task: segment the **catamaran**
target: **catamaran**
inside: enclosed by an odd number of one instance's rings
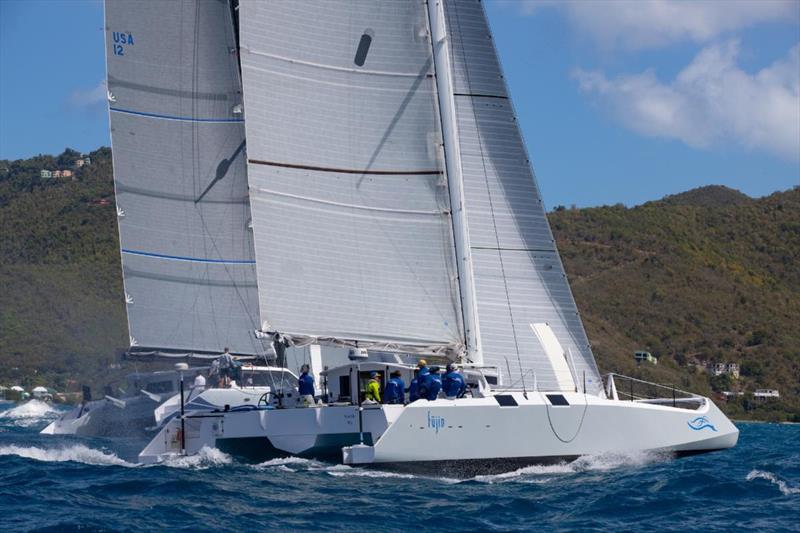
[[[236,404],[236,392],[206,391],[168,421],[138,457],[144,462],[157,462],[173,455],[194,454],[208,446],[249,457],[288,455],[330,458],[348,464],[416,470],[456,463],[466,472],[509,470],[523,465],[575,459],[578,455],[648,451],[689,454],[734,447],[739,431],[709,399],[668,388],[662,398],[645,397],[642,383],[613,376],[601,377],[557,251],[482,6],[479,0],[177,1],[147,7],[123,0],[106,0],[108,84],[125,282],[133,350],[164,350],[166,338],[179,350],[218,351],[222,339],[240,353],[255,354],[277,334],[293,346],[346,347],[353,360],[319,371],[315,402],[285,401],[284,391],[262,395],[256,403]],[[364,386],[371,373],[399,371],[409,383],[419,358],[458,365],[469,385],[466,397],[389,405],[364,401]],[[213,393],[226,406],[202,408],[202,399]]]

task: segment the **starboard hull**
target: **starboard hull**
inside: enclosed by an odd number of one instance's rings
[[[572,460],[585,455],[650,452],[686,455],[734,447],[738,439],[738,430],[713,403],[706,399],[695,409],[612,400],[576,393],[515,392],[486,397],[454,400],[418,401],[407,406],[365,405],[361,413],[358,406],[340,406],[205,414],[185,418],[185,453],[194,454],[204,447],[218,447],[256,460],[291,455],[332,460],[354,465],[371,465],[406,471],[440,470],[446,466],[450,472],[476,473],[509,471],[531,464],[546,464]],[[173,420],[140,454],[141,462],[156,462],[181,453],[180,420]],[[242,446],[247,441],[250,454],[241,454]]]

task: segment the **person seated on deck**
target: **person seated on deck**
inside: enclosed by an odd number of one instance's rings
[[[447,399],[454,399],[463,397],[466,390],[466,384],[462,375],[456,371],[456,367],[453,363],[449,363],[446,369],[446,373],[442,380],[442,388]]]
[[[401,377],[401,373],[398,369],[391,373],[391,378],[387,384],[384,393],[384,403],[389,404],[405,404],[405,385]]]
[[[430,368],[429,373],[424,376],[424,381],[420,387],[419,392],[421,397],[425,397],[429,401],[436,400],[442,387],[441,377],[439,374],[439,367],[435,366]]]
[[[365,398],[367,402],[381,403],[380,382],[380,374],[374,371],[370,373],[370,379],[366,385]]]
[[[310,368],[308,364],[304,364],[301,368],[301,373],[298,379],[298,387],[299,401],[307,406],[312,406],[315,404],[314,399],[314,378],[309,372]]]

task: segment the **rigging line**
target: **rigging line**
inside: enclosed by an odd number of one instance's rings
[[[473,117],[475,121],[476,135],[478,142],[481,155],[481,160],[483,168],[487,194],[493,226],[498,246],[500,248],[500,242],[490,186],[489,181],[484,148],[476,109],[474,105],[471,105]],[[521,370],[522,368],[521,357],[508,285],[503,258],[502,251],[498,249],[498,254],[506,297],[508,304],[508,308],[511,325],[518,362]],[[471,88],[472,86],[468,60],[465,52],[464,63],[465,73],[467,80],[467,85]],[[459,28],[462,28],[460,19],[458,3],[454,2],[452,5]],[[461,38],[461,44],[463,50],[463,38]],[[482,14],[485,21],[485,13]],[[483,10],[482,5],[479,9]]]
[[[556,431],[553,425],[550,412],[551,407],[548,402],[545,404],[548,421],[551,430],[555,437],[561,442],[567,444],[572,442],[576,439],[580,432],[586,416],[588,409],[588,399],[586,396],[585,391],[583,395],[585,403],[584,407],[578,427],[574,435],[569,439],[563,439]],[[544,395],[541,392],[540,395]]]

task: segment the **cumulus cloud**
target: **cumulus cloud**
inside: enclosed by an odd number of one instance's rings
[[[565,11],[570,21],[581,34],[588,36],[605,46],[638,49],[659,47],[685,41],[707,43],[720,36],[761,23],[775,21],[789,21],[795,24],[800,23],[800,4],[794,0],[550,0],[506,0],[509,4],[517,7],[525,14],[533,14],[544,9],[559,9]]]
[[[736,62],[740,47],[738,40],[707,46],[671,82],[663,83],[652,70],[610,79],[600,72],[577,69],[572,73],[583,91],[596,98],[625,126],[644,135],[678,139],[692,146],[706,148],[721,142],[732,141],[746,147],[770,152],[792,160],[800,159],[800,44],[790,49],[786,56],[754,74],[743,71]]]
[[[78,89],[71,92],[68,98],[68,103],[71,107],[80,108],[92,107],[105,102],[107,97],[106,80],[101,80],[95,87],[88,89]]]

